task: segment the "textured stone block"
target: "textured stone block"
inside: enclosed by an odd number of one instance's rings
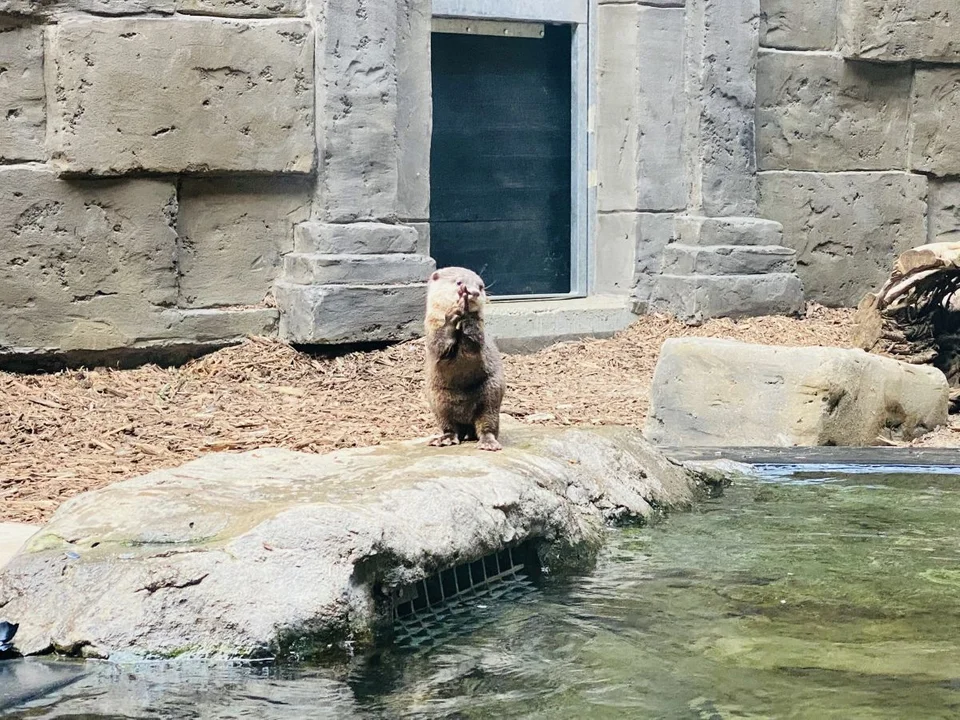
[[[425,282],[436,267],[435,261],[431,258],[416,254],[360,255],[337,255],[292,253],[284,257],[283,278],[286,283],[316,285],[375,283],[384,285]]]
[[[0,0],[0,15],[7,14],[16,16],[37,17],[43,18],[54,17],[67,13],[78,11],[104,16],[117,16],[147,13],[170,14],[174,12],[176,0]]]
[[[634,286],[632,293],[632,310],[638,314],[647,312],[650,294],[657,277],[662,270],[663,251],[668,244],[676,240],[675,215],[668,214],[640,213],[636,215],[635,242]]]
[[[154,324],[147,316],[159,306],[173,306],[176,301],[176,187],[171,181],[157,180],[68,182],[57,179],[51,171],[38,167],[28,168],[0,168],[0,239],[0,332],[0,347],[18,347],[102,349],[127,345],[142,332],[136,326]]]
[[[742,245],[781,245],[783,229],[780,223],[760,218],[746,217],[715,218],[683,215],[676,218],[676,237],[682,244],[695,246]]]
[[[638,214],[633,212],[619,212],[598,214],[595,242],[595,255],[596,261],[593,266],[594,278],[592,286],[597,294],[627,294],[636,283],[635,265],[636,261]]]
[[[339,344],[344,343],[409,340],[423,334],[423,317],[426,300],[426,284],[408,285],[373,285],[361,286],[339,285],[334,286],[300,285],[278,282],[275,288],[276,299],[281,312],[280,337],[294,343]]]
[[[955,0],[840,0],[840,48],[846,57],[865,60],[898,62],[907,61],[960,62],[960,14]]]
[[[181,183],[178,229],[180,241],[179,268],[179,303],[181,307],[200,307],[260,304],[279,273],[283,255],[293,250],[294,225],[309,217],[313,183],[298,177],[275,177],[271,178],[188,178]]]
[[[699,114],[690,112],[688,122],[690,150],[686,155],[691,168],[692,186],[691,206],[707,216],[752,216],[756,214],[757,191],[755,126],[757,41],[759,30],[759,0],[689,0],[686,11],[688,68],[686,87],[690,103],[699,108]]]
[[[784,49],[833,50],[837,40],[838,8],[838,0],[807,0],[800,2],[793,0],[760,0],[760,42],[762,46]]]
[[[397,78],[397,133],[398,162],[397,214],[403,220],[426,220],[430,213],[430,181],[429,170],[432,122],[432,81],[430,64],[432,20],[430,0],[399,0],[396,5],[398,10],[398,38],[396,50]]]
[[[783,244],[797,251],[798,270],[808,298],[829,306],[856,307],[865,293],[874,289],[885,280],[894,259],[902,252],[927,241],[925,219],[927,183],[924,177],[896,172],[819,174],[815,173],[769,172],[761,174],[760,210],[763,215],[781,222],[784,229]]]
[[[651,407],[644,434],[658,444],[678,446],[863,446],[877,444],[880,437],[910,440],[947,422],[948,385],[942,372],[929,366],[916,366],[856,350],[833,348],[800,348],[764,346],[710,338],[676,338],[665,341],[655,370],[651,393]]]
[[[929,243],[960,241],[960,181],[953,180],[945,181],[934,180],[929,183],[928,217]]]
[[[46,64],[52,158],[57,167],[64,172],[109,175],[140,171],[173,173],[231,171],[310,173],[314,160],[312,67],[313,39],[309,24],[300,21],[242,22],[211,19],[152,19],[92,20],[67,20],[51,31]]]
[[[783,169],[825,171],[862,170],[881,170],[906,167],[909,132],[909,103],[912,72],[911,67],[887,66],[845,62],[840,56],[779,51],[760,53],[757,84],[758,106],[757,116],[759,168],[770,170]]]
[[[960,68],[917,68],[913,88],[912,111],[913,133],[910,154],[910,168],[940,176],[960,175],[960,93]]]
[[[804,293],[800,278],[795,274],[773,273],[760,275],[660,275],[655,280],[650,298],[650,307],[656,311],[668,312],[685,321],[697,322],[716,317],[741,317],[771,315],[796,315],[804,310]]]
[[[45,126],[43,64],[43,29],[36,26],[19,27],[5,24],[0,19],[0,164],[16,161],[45,160],[44,146]]]
[[[683,151],[683,122],[684,116],[683,69],[684,14],[682,9],[661,9],[630,5],[606,5],[599,9],[599,60],[597,130],[598,152],[598,203],[601,210],[670,210],[685,207],[687,192]]]
[[[235,341],[250,336],[271,337],[277,334],[280,313],[275,308],[257,307],[247,308],[167,310],[163,311],[163,317],[166,322],[166,328],[162,340],[184,343],[219,343]]]
[[[716,246],[708,247],[692,246],[676,243],[665,247],[663,262],[663,273],[673,275],[748,275],[768,273],[793,273],[796,268],[796,252],[789,248],[772,245],[748,246]]]
[[[197,14],[217,16],[242,17],[252,18],[286,16],[299,16],[304,14],[305,8],[305,0],[176,0],[176,6],[178,11],[185,14]]]
[[[406,225],[363,222],[344,224],[331,224],[316,222],[306,222],[298,225],[295,230],[295,252],[300,253],[345,254],[372,254],[411,253],[415,252],[419,241],[416,229]]]
[[[318,59],[318,144],[321,160],[319,185],[319,218],[335,222],[397,218],[399,184],[397,66],[398,6],[391,2],[370,3],[365,0],[329,0],[326,7],[325,56]]]

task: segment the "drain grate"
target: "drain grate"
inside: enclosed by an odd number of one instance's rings
[[[475,561],[446,569],[419,582],[397,589],[392,595],[394,643],[414,647],[430,644],[451,636],[468,633],[495,619],[499,609],[526,598],[537,589],[532,580],[537,569],[535,552],[529,542],[519,546],[494,553]]]

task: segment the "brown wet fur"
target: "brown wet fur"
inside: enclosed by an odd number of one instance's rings
[[[445,446],[456,445],[463,441],[477,440],[479,449],[495,451],[502,449],[499,440],[499,416],[505,388],[501,356],[493,340],[485,332],[483,315],[486,296],[483,281],[477,274],[464,268],[452,267],[436,271],[429,280],[425,322],[426,366],[426,393],[428,402],[440,426],[442,434],[431,441],[430,445]]]

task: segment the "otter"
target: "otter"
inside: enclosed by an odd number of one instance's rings
[[[439,423],[442,435],[431,440],[430,446],[453,446],[464,440],[478,440],[478,449],[494,451],[503,449],[499,441],[499,413],[505,389],[501,357],[495,343],[484,331],[484,307],[487,300],[483,281],[476,273],[461,267],[446,267],[433,273],[428,282],[425,322],[426,344],[426,390],[428,402]]]

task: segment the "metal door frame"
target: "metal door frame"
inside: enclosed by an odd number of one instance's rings
[[[596,0],[433,0],[432,16],[440,18],[460,18],[514,22],[566,24],[572,26],[571,69],[571,256],[570,293],[498,296],[494,300],[537,300],[586,297],[590,290],[590,259],[593,249],[596,190],[594,159],[594,124],[595,88],[592,69],[595,32]]]

